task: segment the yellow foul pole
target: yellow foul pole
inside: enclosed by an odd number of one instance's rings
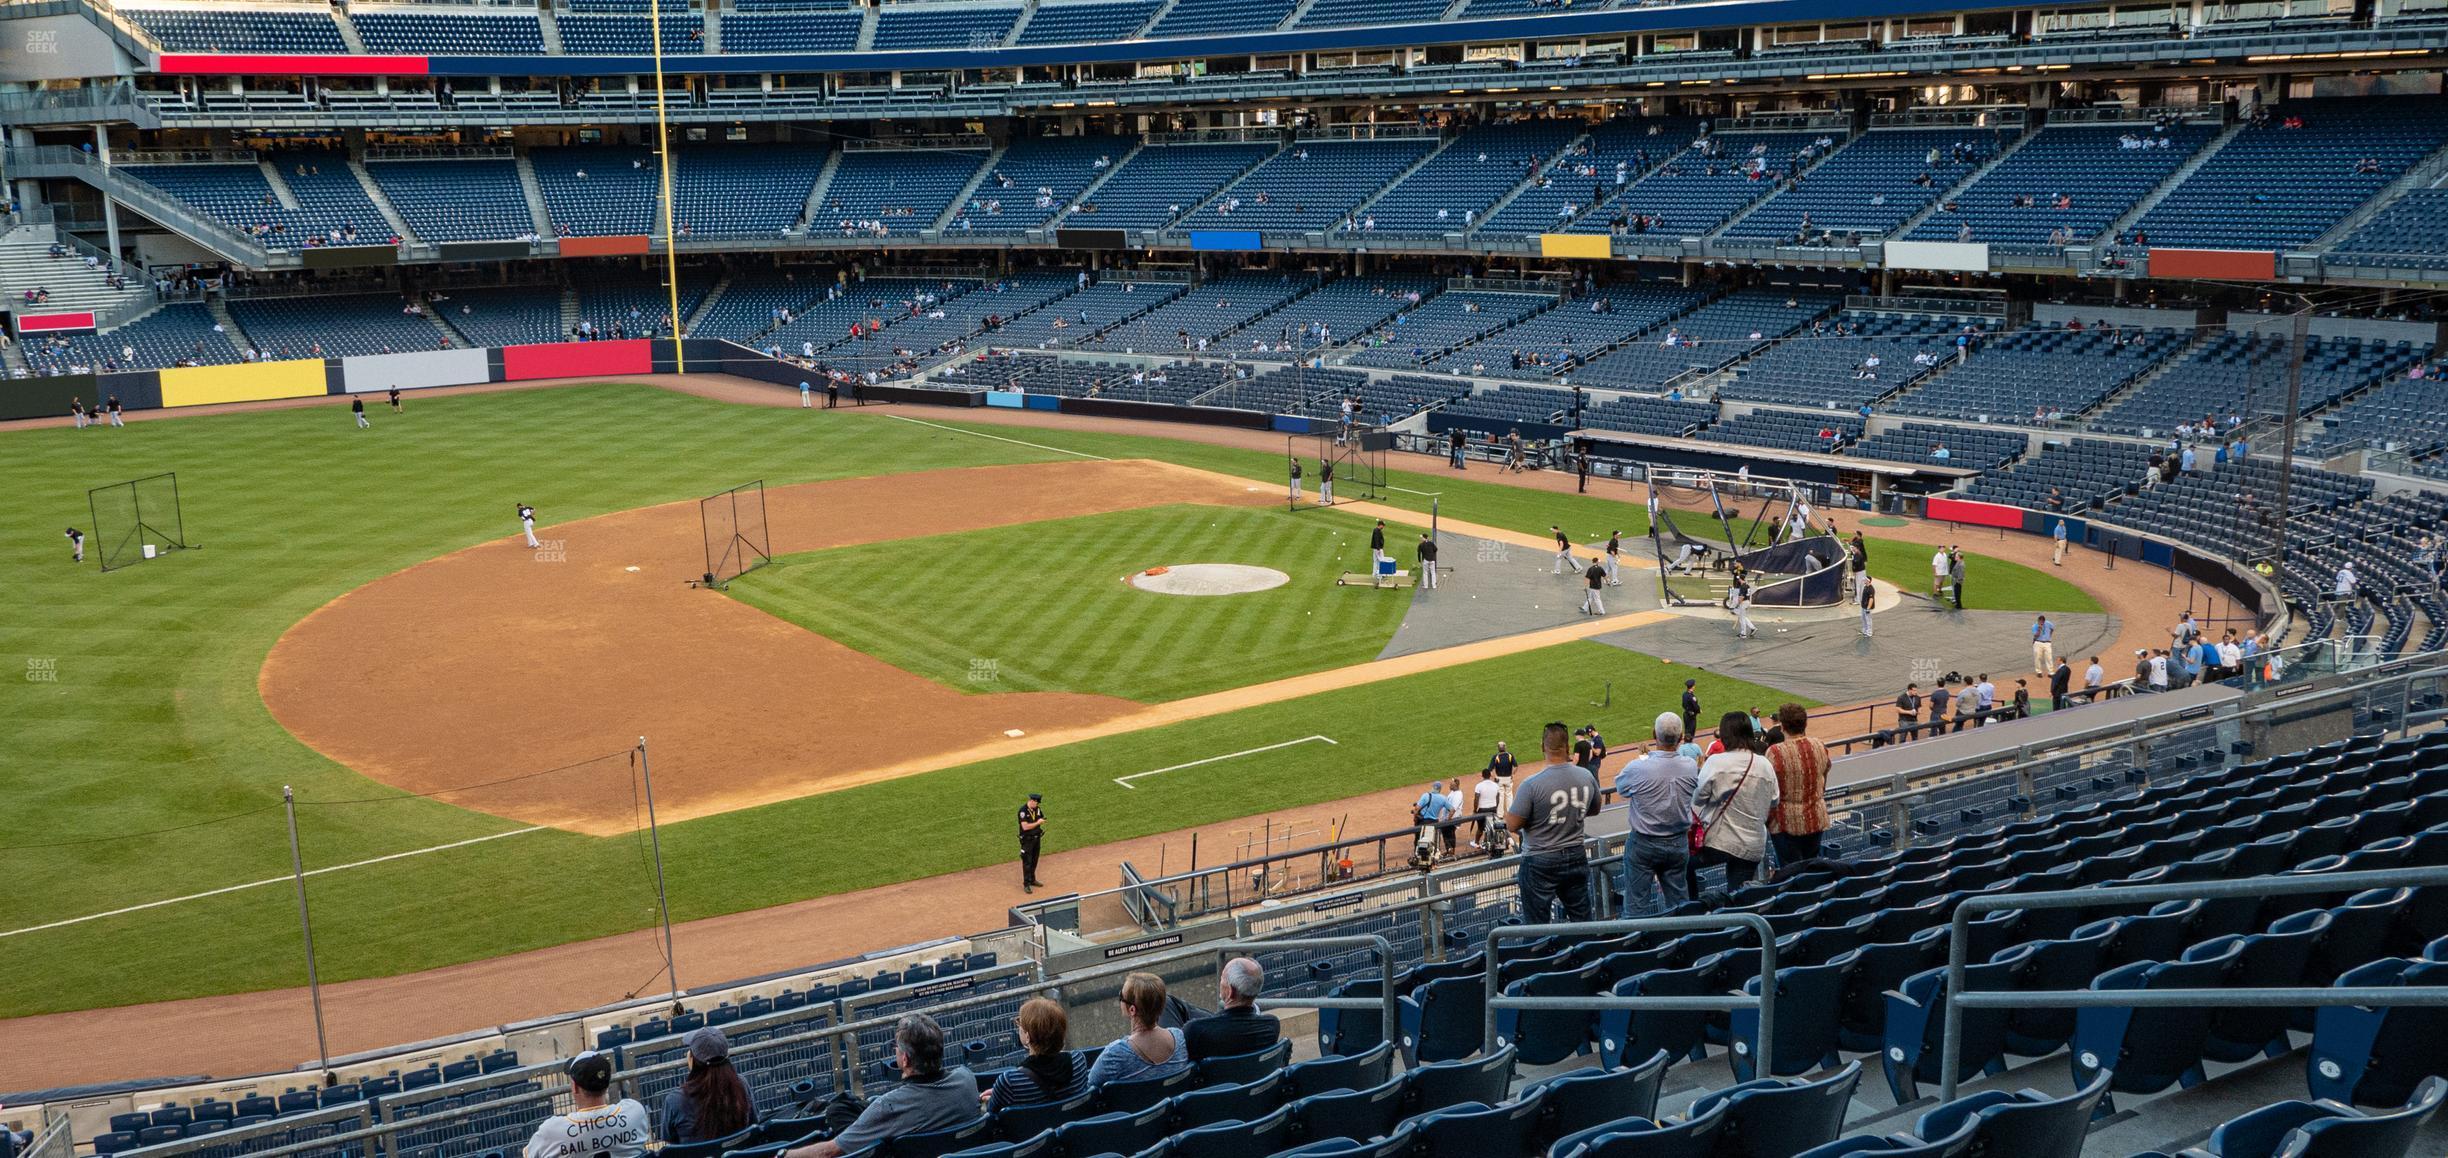
[[[649,0],[657,127],[657,149],[661,191],[663,237],[665,241],[668,309],[673,329],[676,372],[685,374],[685,359],[681,339],[682,318],[678,306],[677,246],[674,225],[673,186],[666,109],[666,87],[660,23],[660,8],[665,0]]]

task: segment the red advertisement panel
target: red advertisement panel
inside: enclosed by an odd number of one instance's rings
[[[1994,504],[1939,497],[1933,497],[1927,500],[1925,512],[1927,518],[1978,526],[2020,529],[2024,521],[2024,512],[2019,508]]]
[[[2154,248],[2149,249],[2149,272],[2152,277],[2215,279],[2272,280],[2276,276],[2274,251],[2250,251]]]
[[[652,369],[651,341],[645,339],[512,346],[502,349],[504,380],[513,381],[548,378],[650,373]]]

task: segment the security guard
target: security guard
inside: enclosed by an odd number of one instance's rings
[[[1039,885],[1036,874],[1044,831],[1045,817],[1041,807],[1042,794],[1031,792],[1018,811],[1018,832],[1024,892],[1029,892]]]

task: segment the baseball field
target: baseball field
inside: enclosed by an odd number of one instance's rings
[[[1332,574],[1361,568],[1371,519],[1357,512],[1284,510],[1280,453],[1102,430],[1019,431],[922,413],[739,406],[638,384],[420,397],[361,432],[330,406],[0,433],[0,558],[13,580],[0,593],[0,790],[11,805],[0,865],[0,1018],[290,986],[305,980],[281,791],[292,787],[323,982],[410,972],[644,928],[658,919],[634,744],[648,737],[673,918],[688,920],[932,876],[1008,859],[1010,808],[1025,791],[1046,793],[1070,848],[1342,798],[1472,769],[1496,739],[1529,751],[1540,723],[1567,713],[1630,736],[1692,676],[1711,705],[1774,703],[1783,693],[1590,641],[1538,644],[1363,676],[1402,620],[1407,597],[1332,587]],[[1559,522],[1583,540],[1646,530],[1636,495],[1560,495],[1463,474],[1396,472],[1383,506],[1535,537]],[[70,562],[63,527],[85,524],[88,487],[175,470],[191,549],[106,574]],[[757,478],[770,489],[774,562],[719,593],[687,588],[701,558],[696,499]],[[2090,596],[2051,574],[1974,553],[1971,608],[2097,611]],[[1284,587],[1226,599],[1167,598],[1123,584],[1145,568],[1204,561],[1271,567],[1291,577]],[[1924,581],[1927,546],[1872,537],[1873,572],[1911,588]],[[1118,785],[1118,777],[1222,756],[1232,762]],[[541,552],[516,537],[515,504],[536,507]],[[1312,735],[1336,741],[1240,753]],[[1611,707],[1585,707],[1610,680]]]

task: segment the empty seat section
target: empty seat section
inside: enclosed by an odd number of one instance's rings
[[[1582,385],[1658,392],[1683,375],[1720,368],[1756,350],[1765,343],[1802,328],[1837,305],[1840,297],[1824,291],[1782,291],[1770,288],[1736,291],[1674,319],[1667,325],[1588,362],[1574,379]]]
[[[236,9],[168,8],[121,6],[117,8],[170,51],[239,54],[316,54],[347,55],[350,51],[329,8],[319,6],[309,9],[259,4]]]
[[[821,146],[764,144],[751,147],[693,147],[676,152],[673,175],[674,229],[683,238],[775,237],[796,224],[804,212],[810,191],[830,154]]]
[[[2024,252],[2044,251],[2060,244],[2088,243],[2175,172],[2219,132],[2215,123],[2179,123],[2156,128],[2147,124],[2051,126],[2043,129],[1910,232],[1912,239],[1954,241],[1968,224],[1972,241]]]
[[[467,241],[511,239],[538,232],[513,159],[499,158],[367,161],[364,168],[416,237],[426,241]]]
[[[353,8],[349,17],[369,52],[406,55],[451,54],[489,55],[498,54],[542,55],[545,51],[538,17],[527,13],[495,13],[481,8],[457,13],[422,6],[403,9]]]
[[[1892,404],[1897,412],[1962,419],[2007,421],[2079,415],[2148,372],[2189,343],[2191,333],[2168,330],[2071,331],[2055,327],[2009,333],[1981,343],[1973,355],[1951,364]]]
[[[1081,201],[1077,210],[1066,218],[1066,224],[1083,228],[1155,229],[1164,228],[1276,151],[1276,146],[1260,144],[1145,146]]]
[[[546,147],[533,150],[529,158],[549,216],[557,233],[564,236],[631,236],[656,232],[654,210],[660,175],[649,152],[636,148]]]
[[[1053,224],[1061,210],[1128,155],[1133,143],[1128,138],[1099,135],[1070,137],[1032,137],[1013,141],[956,216],[954,229],[964,223],[973,232],[1021,232]]]
[[[2448,142],[2448,103],[2432,96],[2370,99],[2323,99],[2289,102],[2272,108],[2265,122],[2243,128],[2134,225],[2153,245],[2240,249],[2280,249],[2309,243],[2375,195],[2409,167]]]
[[[1937,198],[2010,142],[2011,137],[1994,129],[1875,129],[1847,140],[1809,171],[1805,180],[1774,195],[1727,232],[1730,237],[1801,241],[1827,232],[1882,237]]]
[[[1376,232],[1458,234],[1485,216],[1485,211],[1524,178],[1523,158],[1546,158],[1559,152],[1581,135],[1583,126],[1578,120],[1540,118],[1472,128],[1455,137],[1442,151],[1390,188],[1366,209]]]
[[[867,223],[878,223],[886,234],[918,233],[930,229],[979,168],[986,155],[977,150],[883,148],[845,149],[810,224],[811,233],[839,232],[845,235],[875,232]]]
[[[1173,6],[1146,34],[1151,37],[1186,36],[1212,33],[1265,31],[1278,27],[1297,5],[1295,0],[1178,0]]]
[[[1019,18],[1021,9],[1014,7],[977,7],[931,3],[888,4],[880,9],[871,47],[878,50],[936,48],[979,48],[999,45]]]
[[[824,11],[786,14],[737,12],[724,15],[721,26],[722,44],[726,52],[840,52],[855,49],[863,17],[856,12]]]
[[[1160,0],[1124,0],[1117,3],[1096,2],[1040,5],[1022,28],[1015,43],[1020,46],[1075,43],[1128,38],[1136,34],[1161,5]]]
[[[1424,138],[1383,140],[1298,142],[1273,156],[1182,222],[1182,227],[1194,229],[1322,231],[1336,226],[1365,200],[1434,148],[1437,142]]]

